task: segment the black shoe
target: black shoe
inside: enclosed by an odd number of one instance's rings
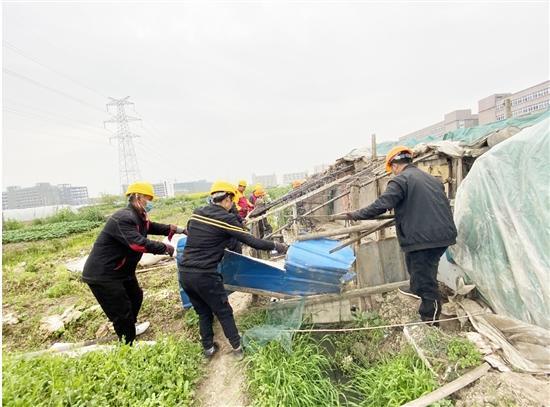
[[[415,299],[419,300],[422,298],[413,292],[412,292],[409,287],[405,287],[401,288],[398,288],[398,293],[408,296]]]
[[[204,349],[203,351],[203,355],[207,358],[211,358],[217,353],[219,349],[219,345],[215,342],[214,342],[212,347],[208,349]]]
[[[244,357],[244,353],[242,345],[235,349],[232,349],[232,354],[233,358],[239,361],[243,359]]]

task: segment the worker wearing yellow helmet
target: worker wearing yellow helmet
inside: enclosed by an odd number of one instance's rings
[[[173,255],[175,248],[171,245],[148,239],[148,234],[168,236],[169,242],[175,233],[184,233],[184,229],[173,225],[156,223],[149,220],[148,213],[152,208],[152,202],[155,197],[153,186],[146,182],[136,182],[129,185],[126,192],[128,199],[128,206],[115,212],[109,218],[94,244],[83,270],[82,280],[87,283],[102,309],[113,324],[114,329],[120,340],[130,344],[134,341],[136,335],[141,333],[149,326],[148,322],[136,325],[138,315],[143,299],[143,292],[139,285],[135,272],[138,263],[144,253]]]
[[[247,184],[246,180],[240,180],[238,183],[236,192],[235,201],[238,213],[241,219],[246,219],[247,215],[254,209],[254,205],[248,200],[244,194],[245,190],[246,190]]]
[[[187,225],[188,233],[187,241],[181,258],[178,262],[179,280],[199,317],[199,324],[201,340],[205,357],[212,357],[220,347],[213,341],[214,337],[212,326],[214,314],[220,323],[224,333],[233,348],[233,354],[237,357],[242,357],[241,339],[236,326],[232,310],[223,283],[223,279],[217,268],[223,257],[225,248],[233,238],[258,250],[276,250],[280,253],[285,254],[288,247],[284,244],[256,238],[243,228],[236,215],[230,212],[237,189],[231,184],[225,181],[217,181],[212,184],[210,192],[211,203],[194,211]]]
[[[455,244],[457,234],[450,205],[443,185],[439,179],[419,169],[412,163],[413,151],[406,146],[398,146],[391,149],[386,156],[385,169],[395,175],[389,181],[383,194],[370,205],[357,211],[336,215],[332,218],[356,220],[372,219],[392,209],[395,211],[396,234],[400,245],[405,254],[407,270],[410,276],[410,288],[401,290],[401,293],[421,299],[419,313],[422,320],[436,324],[441,311],[441,305],[437,279],[437,275],[439,260],[448,246]]]

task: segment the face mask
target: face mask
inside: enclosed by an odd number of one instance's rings
[[[144,209],[145,209],[146,212],[150,212],[153,208],[153,203],[151,201],[147,201],[147,202]]]

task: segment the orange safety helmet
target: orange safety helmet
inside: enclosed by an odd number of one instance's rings
[[[264,189],[261,185],[257,185],[254,190],[253,193],[256,197],[261,197],[265,195],[266,195],[266,193]]]
[[[400,145],[393,148],[387,153],[385,160],[385,169],[387,173],[391,173],[391,163],[398,154],[405,153],[410,154],[411,159],[413,155],[413,151],[409,148],[405,146]]]

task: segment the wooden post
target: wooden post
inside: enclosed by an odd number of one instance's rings
[[[294,220],[293,225],[293,231],[296,237],[299,235],[298,215],[297,205],[295,203],[292,208],[292,216]]]
[[[364,281],[363,272],[361,266],[357,260],[360,246],[360,231],[350,233],[350,240],[354,240],[353,246],[354,252],[356,256],[356,260],[354,264],[354,269],[356,273],[357,277],[357,284],[358,288],[363,288],[367,285],[365,279]],[[360,185],[356,182],[350,186],[350,209],[353,211],[360,209]],[[372,305],[370,301],[370,297],[359,297],[359,309],[362,311],[372,308]]]

